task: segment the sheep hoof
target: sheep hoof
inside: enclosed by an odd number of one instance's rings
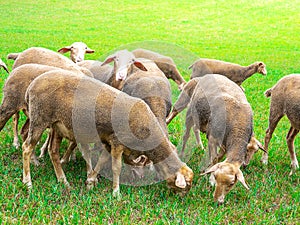
[[[261,162],[266,165],[268,164],[268,156],[267,155],[263,155],[262,159],[261,157]]]
[[[98,181],[96,177],[95,179],[88,178],[86,182],[86,186],[87,190],[89,190],[93,189],[96,185]]]
[[[121,198],[121,196],[119,188],[115,189],[113,191],[113,197],[117,199],[118,200],[122,199]]]
[[[13,146],[17,149],[21,148],[20,147],[20,143],[18,141],[14,141],[13,144]]]

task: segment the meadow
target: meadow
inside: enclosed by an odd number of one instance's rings
[[[270,0],[206,1],[201,0],[179,1],[147,1],[143,0],[85,1],[0,0],[0,58],[11,68],[13,62],[6,59],[8,53],[22,51],[33,46],[41,46],[55,51],[76,41],[82,41],[95,50],[94,54],[87,55],[85,59],[100,59],[116,49],[140,47],[149,48],[173,57],[182,75],[188,81],[191,71],[186,68],[198,57],[219,59],[244,65],[248,65],[256,61],[263,61],[267,66],[268,76],[256,74],[244,82],[245,93],[254,111],[254,129],[256,138],[263,143],[265,131],[268,126],[269,100],[263,94],[265,90],[271,87],[282,77],[291,73],[300,73],[300,13],[299,1]],[[30,192],[22,183],[22,150],[13,148],[12,120],[9,121],[0,133],[0,224],[300,224],[300,201],[299,170],[290,177],[290,158],[285,139],[290,125],[285,117],[278,125],[269,146],[269,165],[264,165],[259,161],[263,152],[258,152],[243,173],[250,190],[248,191],[239,183],[226,197],[224,205],[218,206],[213,200],[213,188],[209,185],[208,176],[200,176],[201,159],[205,153],[196,146],[195,138],[192,134],[187,147],[192,154],[186,162],[193,169],[195,176],[192,189],[183,199],[168,189],[165,182],[143,186],[120,185],[122,197],[119,201],[112,197],[112,183],[109,179],[101,178],[99,183],[93,190],[87,191],[84,184],[86,177],[85,164],[78,153],[76,162],[67,164],[64,169],[72,188],[69,194],[63,185],[58,183],[48,154],[41,161],[41,167],[31,166],[33,187]],[[169,127],[170,139],[179,149],[184,128],[184,114],[173,120]],[[8,75],[5,71],[0,69],[0,84],[1,90]],[[174,82],[170,81],[172,85],[174,102],[179,93]],[[300,144],[296,137],[296,153]],[[201,139],[207,144],[204,134]],[[64,143],[62,150],[67,147]]]

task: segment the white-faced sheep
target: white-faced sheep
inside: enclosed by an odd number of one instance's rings
[[[1,67],[5,69],[4,70],[8,73],[9,73],[9,71],[7,66],[0,58],[0,69]]]
[[[144,66],[132,53],[127,50],[120,50],[111,55],[106,58],[102,65],[103,66],[107,65],[109,63],[113,62],[114,64],[113,71],[112,69],[111,75],[107,83],[108,84],[113,87],[117,89],[121,90],[124,84],[126,78],[133,72],[132,65],[134,65],[141,70],[146,71],[148,70],[144,67]]]
[[[186,82],[178,70],[176,66],[176,65],[171,57],[165,56],[155,52],[148,50],[140,48],[132,51],[132,52],[135,56],[135,57],[148,59],[154,61],[159,68],[165,75],[168,79],[172,79],[178,86],[179,90],[182,90]]]
[[[85,75],[93,77],[92,73],[88,70],[82,67],[78,66],[72,61],[66,57],[58,53],[48,49],[40,47],[31,47],[18,54],[18,57],[16,58],[12,68],[14,69],[22,65],[27,64],[32,64],[30,63],[52,66],[67,70],[74,71],[74,70],[78,71],[78,70],[82,71]],[[10,58],[11,53],[6,57]]]
[[[35,79],[27,90],[26,98],[29,106],[30,123],[28,136],[22,147],[23,151],[24,164],[23,171],[23,182],[30,186],[31,182],[29,162],[30,156],[43,131],[48,127],[52,127],[55,134],[53,136],[56,141],[52,143],[50,154],[58,179],[67,183],[64,173],[61,167],[57,151],[62,137],[65,137],[84,146],[89,143],[94,143],[100,140],[109,145],[111,149],[113,178],[113,191],[114,195],[119,195],[119,178],[121,170],[121,160],[123,154],[130,154],[130,152],[140,151],[145,155],[153,162],[156,169],[167,181],[170,186],[184,194],[190,189],[193,176],[193,172],[185,163],[181,162],[173,146],[164,133],[156,118],[144,101],[130,96],[101,82],[91,78],[74,76],[70,71],[57,72],[53,71],[44,74]],[[108,160],[104,157],[100,157],[95,169],[88,175],[87,184],[92,184],[96,181],[96,177],[101,168],[102,162]],[[83,158],[88,158],[88,150],[83,147]]]
[[[86,53],[94,53],[95,51],[89,48],[85,43],[81,42],[74,42],[72,45],[64,47],[58,50],[58,52],[63,54],[67,52],[70,52],[70,59],[75,63],[77,63],[83,61]]]
[[[247,153],[247,146],[250,141],[253,132],[252,115],[251,107],[246,98],[242,90],[233,82],[224,76],[213,74],[198,78],[195,78],[190,81],[194,83],[194,89],[190,99],[187,93],[192,89],[188,89],[186,93],[183,91],[174,105],[175,111],[177,106],[181,109],[189,104],[190,111],[194,122],[199,129],[206,134],[208,140],[209,156],[210,164],[214,165],[203,174],[211,173],[215,181],[216,187],[214,194],[214,200],[223,203],[226,194],[233,188],[237,181],[241,182],[245,188],[249,189],[246,183],[242,172],[239,168],[244,164]],[[218,154],[217,149],[218,147],[227,154],[225,161],[218,163]],[[188,83],[184,88],[189,88]]]
[[[286,137],[286,141],[288,146],[289,151],[291,160],[291,165],[292,169],[289,175],[292,175],[299,166],[294,147],[294,140],[300,129],[300,117],[299,113],[300,109],[300,74],[292,74],[284,77],[279,80],[272,88],[268,89],[265,93],[266,97],[271,97],[270,113],[269,118],[269,125],[266,131],[265,140],[265,150],[268,151],[268,147],[274,131],[278,123],[283,116],[286,115],[290,122],[290,128]],[[262,162],[266,164],[268,163],[268,154],[267,152],[263,155]]]
[[[267,74],[266,65],[262,62],[256,62],[248,66],[243,66],[236,64],[222,61],[213,59],[205,59],[203,58],[193,63],[188,69],[192,68],[192,72],[191,79],[196,77],[200,77],[205,75],[208,74],[220,74],[225,76],[240,86],[245,80],[251,76],[256,73],[261,73],[259,74],[265,75]]]

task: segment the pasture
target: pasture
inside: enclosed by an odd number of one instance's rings
[[[0,15],[0,57],[10,68],[14,62],[6,59],[8,53],[22,51],[33,46],[45,47],[55,51],[76,41],[82,41],[95,50],[94,54],[86,55],[86,59],[102,59],[116,49],[140,47],[147,48],[172,56],[184,78],[188,81],[191,71],[186,68],[198,57],[219,59],[244,65],[248,65],[256,61],[262,61],[267,65],[268,76],[256,74],[244,82],[242,86],[254,112],[254,131],[257,139],[264,143],[265,130],[268,126],[269,100],[263,95],[264,91],[272,86],[282,77],[291,73],[300,73],[300,26],[299,1],[287,1],[275,0],[257,1],[234,0],[224,1],[146,1],[142,0],[132,1],[125,0],[105,1],[47,1],[17,0],[5,1],[1,0]],[[31,166],[33,187],[30,192],[22,183],[22,151],[13,147],[12,119],[9,121],[0,133],[0,224],[187,224],[298,224],[300,216],[300,201],[299,170],[290,177],[290,158],[285,139],[289,126],[288,121],[285,117],[278,125],[269,146],[269,165],[264,165],[260,162],[262,151],[256,154],[247,168],[242,170],[250,189],[248,192],[239,182],[226,197],[224,204],[219,207],[213,200],[213,188],[209,183],[208,176],[200,176],[201,158],[206,154],[196,146],[195,138],[192,133],[187,149],[192,153],[186,162],[193,170],[195,174],[192,189],[183,199],[168,189],[165,182],[143,186],[121,185],[121,200],[112,198],[112,181],[102,178],[93,190],[87,191],[84,183],[86,178],[85,163],[78,152],[76,162],[67,164],[64,169],[72,188],[70,192],[66,192],[64,185],[58,183],[48,154],[41,160],[41,167]],[[169,126],[170,140],[180,148],[182,135],[184,131],[184,115],[172,120]],[[2,68],[0,74],[0,84],[1,90],[8,75]],[[179,93],[174,82],[170,81],[172,85],[174,103]],[[295,138],[296,153],[300,144],[299,139]],[[202,139],[207,149],[207,142],[203,134]],[[21,124],[26,120],[23,115]],[[66,143],[61,150],[66,148]]]

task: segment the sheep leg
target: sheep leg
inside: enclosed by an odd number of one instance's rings
[[[217,144],[217,140],[213,137],[210,135],[208,136],[208,140],[209,156],[210,162],[209,166],[212,165],[216,164],[218,161],[217,146],[218,146]]]
[[[18,137],[18,127],[19,115],[20,117],[19,112],[16,112],[13,116],[13,129],[14,137],[13,146],[18,149],[20,146],[19,140]]]
[[[187,140],[189,139],[190,135],[190,130],[191,128],[194,124],[193,119],[189,112],[189,110],[187,113],[185,125],[186,127],[185,132],[183,136],[183,144],[181,152],[181,156],[185,155],[184,154],[184,150],[186,146]]]
[[[48,149],[49,143],[50,145],[51,135],[51,131],[48,135],[46,140],[41,148],[39,158],[45,157],[44,156],[46,153]]]
[[[97,182],[97,176],[105,164],[111,157],[109,152],[105,149],[104,149],[99,157],[99,158],[96,165],[94,169],[90,174],[87,179],[86,183],[87,187],[87,189],[90,189],[94,187]]]
[[[120,145],[119,145],[115,147],[112,146],[111,154],[112,156],[112,162],[113,180],[113,196],[118,198],[120,197],[119,182],[120,175],[121,171],[122,163],[122,155],[124,150],[124,146]]]
[[[276,110],[271,110],[270,109],[269,125],[268,129],[267,127],[264,143],[265,141],[265,145],[264,147],[265,151],[263,155],[261,160],[263,164],[267,164],[268,162],[268,146],[270,141],[272,137],[272,135],[278,123],[282,117],[283,115],[278,113]],[[271,105],[271,109],[272,109],[272,103]]]
[[[27,139],[29,130],[29,126],[30,122],[28,118],[27,119],[21,129],[21,132],[20,132],[23,142]],[[36,155],[35,152],[32,152],[30,162],[36,166],[40,166],[38,165],[40,164]]]
[[[296,155],[294,145],[294,140],[296,136],[299,132],[299,130],[292,127],[291,127],[287,135],[286,139],[290,155],[291,159],[291,165],[292,169],[289,175],[292,175],[299,166]]]
[[[25,141],[22,146],[23,154],[23,183],[26,184],[30,189],[32,186],[32,184],[30,172],[30,158],[35,146],[37,146],[36,145],[40,138],[44,129],[39,128],[39,129],[33,127],[34,130],[30,130],[28,137]]]
[[[198,147],[199,145],[202,150],[204,149],[204,148],[200,135],[200,130],[195,126],[193,126],[193,129],[196,140]]]
[[[92,167],[91,156],[89,146],[86,144],[81,144],[80,149],[81,152],[83,157],[86,162],[87,173],[87,177],[89,177],[90,173],[93,171]]]
[[[67,150],[63,156],[61,160],[61,164],[62,164],[66,163],[70,161],[70,157],[72,153],[77,146],[77,143],[75,142],[70,142],[70,143]]]
[[[54,168],[57,179],[59,182],[63,182],[68,188],[69,186],[69,184],[67,180],[64,172],[61,165],[60,160],[59,151],[60,145],[62,141],[62,137],[53,129],[51,129],[49,134],[50,140],[49,154]]]

